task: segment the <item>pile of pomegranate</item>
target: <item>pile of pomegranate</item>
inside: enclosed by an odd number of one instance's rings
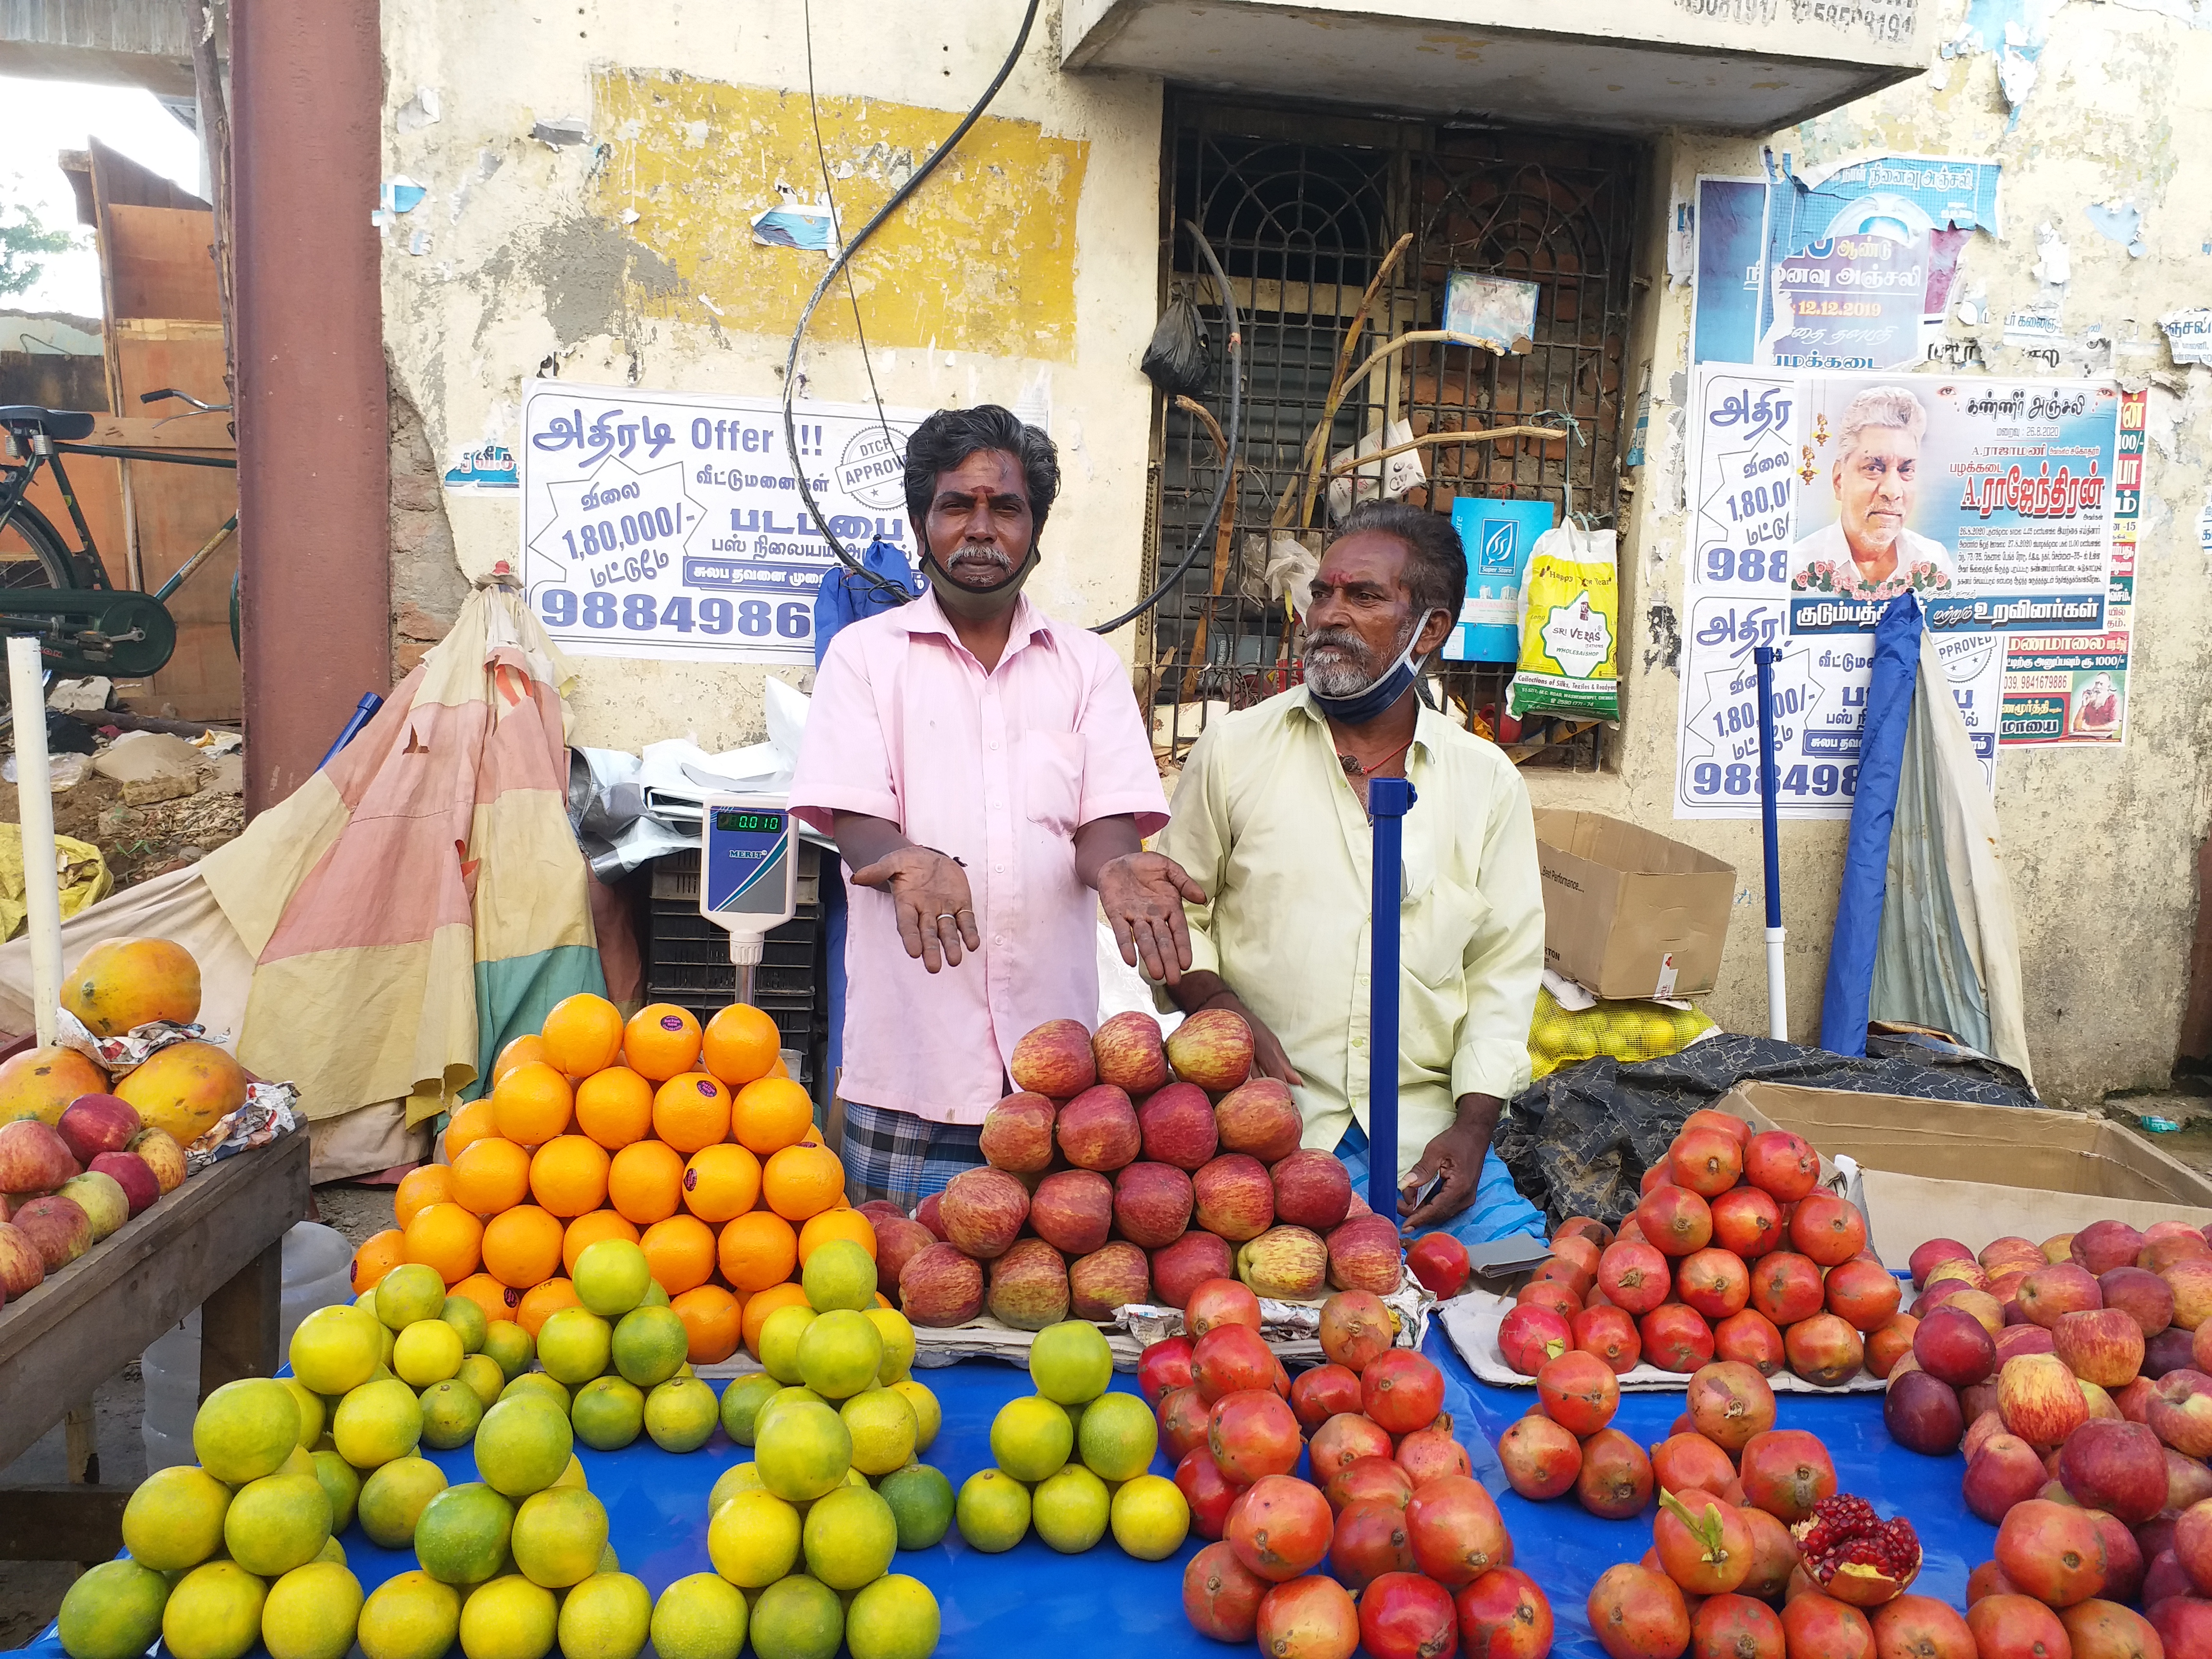
[[[1551,1240],[1554,1255],[1519,1292],[1499,1331],[1505,1361],[1523,1376],[1534,1376],[1549,1358],[1573,1349],[1595,1355],[1619,1374],[1642,1362],[1686,1376],[1717,1358],[1745,1364],[1768,1377],[1784,1369],[1820,1387],[1843,1386],[1868,1367],[1881,1376],[1910,1345],[1910,1329],[1899,1327],[1901,1285],[1868,1249],[1863,1218],[1849,1201],[1818,1188],[1819,1156],[1804,1139],[1784,1130],[1759,1132],[1730,1114],[1708,1109],[1692,1113],[1664,1158],[1646,1172],[1640,1204],[1615,1232],[1594,1218],[1570,1218]]]
[[[1158,1409],[1162,1440],[1190,1507],[1193,1529],[1209,1541],[1187,1565],[1182,1592],[1192,1626],[1218,1641],[1257,1644],[1272,1659],[1346,1659],[1359,1647],[1373,1659],[1447,1659],[1461,1649],[1480,1659],[1543,1659],[1553,1641],[1553,1613],[1544,1591],[1512,1565],[1513,1546],[1496,1504],[1478,1481],[1443,1409],[1443,1375],[1420,1353],[1395,1346],[1392,1315],[1371,1291],[1334,1294],[1321,1309],[1319,1338],[1327,1362],[1291,1381],[1259,1334],[1259,1303],[1246,1285],[1220,1279],[1194,1288],[1185,1309],[1186,1335],[1150,1345],[1139,1358],[1139,1384]],[[1310,1434],[1310,1480],[1297,1477],[1303,1431]]]
[[[1954,1239],[1929,1240],[1911,1256],[1917,1320],[1911,1353],[1891,1373],[1884,1416],[1893,1439],[1931,1456],[1964,1451],[1966,1507],[1998,1528],[1994,1557],[1969,1577],[1969,1618],[1985,1659],[2038,1659],[2051,1650],[2084,1659],[2204,1659],[2212,1656],[2212,1243],[2182,1223],[2160,1223],[2143,1233],[2112,1220],[2036,1244],[2019,1237],[1998,1239],[1977,1254]]]

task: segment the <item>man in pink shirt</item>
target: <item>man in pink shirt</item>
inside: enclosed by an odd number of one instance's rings
[[[839,1092],[846,1114],[842,1153],[852,1202],[886,1197],[907,1209],[981,1158],[977,1139],[984,1114],[1006,1092],[1006,1062],[1021,1036],[1049,1018],[1097,1022],[1096,916],[1103,908],[1127,960],[1172,983],[1192,962],[1182,902],[1203,902],[1202,892],[1172,860],[1141,850],[1140,841],[1166,823],[1167,803],[1126,671],[1108,645],[1087,631],[1049,620],[1021,594],[1060,481],[1050,440],[1000,406],[935,413],[908,440],[904,487],[930,592],[839,631],[821,665],[789,803],[800,818],[836,837],[848,876],[848,996]]]

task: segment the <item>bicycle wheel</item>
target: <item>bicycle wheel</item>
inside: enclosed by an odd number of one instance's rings
[[[18,505],[4,527],[0,527],[0,590],[59,589],[75,586],[67,550],[49,520],[27,501]]]

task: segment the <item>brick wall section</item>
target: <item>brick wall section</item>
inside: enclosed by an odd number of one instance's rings
[[[392,674],[395,682],[414,668],[429,647],[445,636],[471,588],[457,562],[454,540],[443,503],[440,471],[419,412],[394,384],[391,392],[391,486],[390,506]]]

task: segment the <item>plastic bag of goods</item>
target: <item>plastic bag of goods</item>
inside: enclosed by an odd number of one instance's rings
[[[1514,715],[1547,714],[1607,721],[1619,719],[1618,665],[1620,603],[1615,533],[1610,530],[1589,532],[1566,522],[1543,534],[1533,548],[1522,586],[1524,611],[1520,657],[1509,693]]]

